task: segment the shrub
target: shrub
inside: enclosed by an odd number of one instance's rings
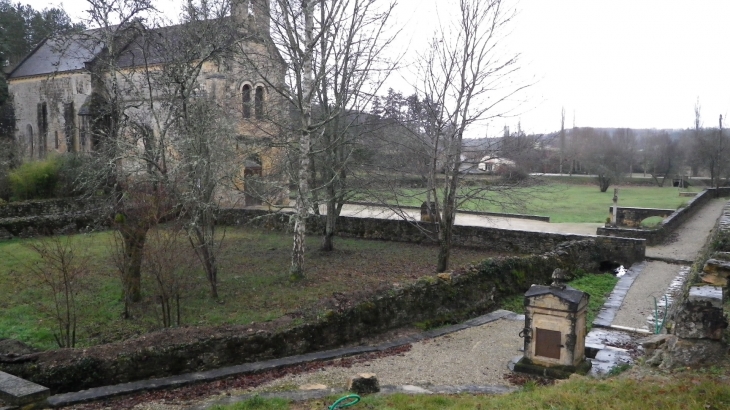
[[[660,227],[664,220],[665,219],[659,216],[653,216],[645,219],[641,221],[640,225],[642,228],[655,229]]]
[[[79,184],[77,184],[77,178],[82,174],[82,170],[85,165],[84,157],[76,154],[65,154],[56,158],[58,173],[58,180],[56,186],[56,197],[64,197],[77,196],[82,194]]]
[[[30,162],[24,164],[9,173],[9,180],[14,200],[46,199],[54,197],[58,180],[58,163],[55,157],[46,160]]]
[[[0,136],[0,198],[6,201],[10,200],[12,193],[9,180],[9,174],[11,170],[19,165],[18,160],[20,156],[18,145],[13,139],[8,139]]]
[[[0,200],[6,201],[10,200],[12,195],[12,191],[10,185],[8,172],[5,170],[0,170]]]
[[[511,167],[502,165],[498,168],[496,173],[501,176],[502,179],[507,182],[518,182],[526,180],[529,176],[528,172],[521,168]]]

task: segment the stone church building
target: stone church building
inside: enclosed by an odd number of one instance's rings
[[[53,153],[76,152],[93,152],[99,142],[93,130],[94,104],[109,99],[109,89],[116,87],[129,110],[124,116],[139,118],[152,118],[151,110],[165,110],[164,96],[148,81],[169,58],[176,59],[179,55],[171,56],[171,45],[183,43],[187,35],[198,28],[188,23],[176,26],[151,29],[135,29],[133,22],[127,31],[114,26],[111,30],[93,29],[61,38],[49,38],[43,41],[8,74],[8,86],[15,105],[16,138],[25,153],[26,160],[42,159]],[[248,146],[260,142],[262,147],[280,131],[276,121],[272,121],[284,105],[269,85],[284,86],[285,64],[273,43],[270,35],[269,0],[238,0],[233,3],[231,15],[220,20],[220,24],[201,26],[201,30],[225,26],[233,28],[230,32],[220,31],[230,42],[226,50],[202,63],[194,81],[196,91],[213,98],[235,122],[239,140]],[[262,148],[261,154],[241,159],[247,168],[246,173],[265,171],[273,165],[275,155]],[[159,101],[147,105],[134,103],[144,98]],[[161,132],[152,120],[148,125],[152,132]],[[255,69],[249,61],[257,61]]]

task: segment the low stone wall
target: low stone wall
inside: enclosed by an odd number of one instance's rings
[[[722,196],[730,194],[730,190],[724,189],[717,191],[714,189],[707,189],[690,200],[686,206],[675,211],[670,215],[655,229],[646,229],[615,227],[606,226],[597,228],[597,235],[617,237],[636,238],[646,239],[647,245],[655,245],[661,243],[685,221],[712,199],[718,196]]]
[[[11,202],[0,205],[0,219],[11,218],[18,218],[31,217],[43,215],[59,215],[84,211],[87,207],[87,201],[77,198],[60,198],[58,199],[36,200],[17,202]]]
[[[45,215],[34,217],[10,218],[0,219],[0,240],[8,240],[18,238],[27,238],[39,236],[62,235],[94,231],[103,228],[93,213],[87,213],[77,212],[77,213],[58,215]]]
[[[676,211],[669,209],[627,207],[617,207],[616,216],[616,225],[619,227],[639,227],[643,220],[649,217],[658,216],[662,218],[666,218]],[[609,215],[613,215],[613,205],[609,209]]]
[[[632,238],[593,236],[500,229],[495,228],[455,225],[453,236],[453,245],[487,249],[492,251],[534,254],[547,252],[555,248],[558,244],[569,241],[592,239],[600,243],[602,247],[610,251],[611,259],[605,260],[627,266],[644,259],[646,245],[644,240]],[[337,236],[417,243],[436,243],[437,225],[431,223],[406,221],[393,219],[389,220],[373,218],[339,217],[337,221]],[[218,221],[223,224],[256,226],[266,229],[283,231],[289,229],[291,213],[272,213],[262,210],[238,209],[229,209],[221,212]],[[312,235],[320,235],[324,232],[325,216],[311,216],[307,221],[307,232]]]
[[[104,228],[98,218],[99,212],[98,205],[79,198],[62,198],[58,199],[12,202],[0,206],[0,240],[7,240],[17,238],[25,238],[43,235],[53,235],[78,233]]]
[[[205,370],[323,350],[358,341],[363,337],[418,322],[435,325],[458,321],[496,310],[505,297],[524,292],[533,284],[548,284],[554,268],[559,268],[574,272],[578,270],[595,271],[610,252],[596,238],[563,243],[550,252],[531,256],[488,259],[477,265],[447,274],[424,277],[414,283],[378,291],[349,295],[346,300],[329,299],[305,316],[305,325],[291,326],[291,318],[254,326],[225,326],[213,328],[181,328],[164,330],[125,342],[82,349],[63,349],[33,354],[0,361],[0,370],[51,388],[54,393],[80,390],[98,386]]]

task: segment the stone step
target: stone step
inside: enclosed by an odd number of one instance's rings
[[[12,406],[23,406],[29,404],[45,401],[50,396],[50,391],[48,388],[4,372],[0,372],[0,400]]]

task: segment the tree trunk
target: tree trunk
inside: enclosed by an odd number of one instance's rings
[[[308,216],[308,212],[307,197],[309,193],[309,187],[307,179],[307,173],[309,166],[310,136],[310,130],[304,129],[300,138],[299,155],[298,190],[294,220],[293,245],[291,258],[290,275],[290,280],[297,281],[304,278],[304,260],[305,250],[306,220]],[[311,111],[305,117],[307,122],[311,121]]]
[[[306,229],[305,225],[307,216],[306,207],[302,205],[297,205],[297,212],[294,217],[295,217],[293,241],[292,257],[290,269],[290,279],[294,281],[300,280],[304,278],[304,268],[303,270],[305,247],[305,239]],[[299,198],[296,202],[302,202]]]
[[[444,204],[442,217],[440,222],[439,243],[439,251],[437,265],[437,273],[445,272],[449,267],[451,244],[452,246],[453,224],[453,209],[448,202]]]
[[[606,192],[607,190],[610,186],[611,180],[610,178],[600,174],[598,176],[599,186],[600,192]]]
[[[194,236],[198,243],[193,245],[198,256],[206,272],[206,276],[211,289],[211,296],[214,300],[218,298],[217,285],[217,266],[214,253],[210,241],[206,240],[205,233],[198,225],[193,228],[194,232]]]
[[[147,232],[147,228],[129,229],[120,230],[124,242],[125,262],[125,270],[123,276],[123,292],[124,300],[129,303],[139,302],[141,299],[141,268]]]
[[[326,220],[325,229],[320,250],[329,252],[334,250],[334,245],[333,240],[336,229],[336,222],[339,215],[339,212],[336,200],[334,197],[334,189],[328,189],[330,197],[327,202]]]
[[[311,123],[312,119],[311,104],[313,93],[314,78],[313,65],[314,58],[313,49],[316,45],[313,34],[314,28],[314,1],[302,0],[302,6],[305,22],[305,51],[302,59],[303,75],[301,88],[303,96],[301,110],[302,114],[301,123],[301,130],[299,142],[298,175],[298,192],[296,204],[296,211],[294,217],[294,229],[290,276],[290,280],[300,280],[304,278],[304,266],[306,222],[308,215],[308,205],[310,190],[307,178],[310,167],[311,131]]]
[[[448,169],[445,178],[447,179],[444,191],[444,197],[439,224],[439,252],[437,264],[437,272],[444,272],[449,268],[450,255],[457,202],[456,194],[458,187],[459,175],[462,138],[462,134],[460,132],[453,143],[456,147],[451,162],[451,169]]]

